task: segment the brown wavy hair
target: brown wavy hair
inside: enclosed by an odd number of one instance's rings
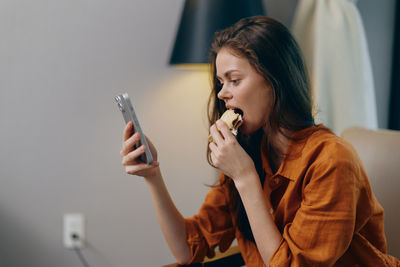
[[[261,143],[265,144],[264,148],[269,158],[281,155],[269,138],[269,134],[279,132],[290,138],[284,133],[297,131],[314,125],[312,102],[308,76],[300,48],[291,34],[286,27],[274,19],[263,16],[257,16],[242,19],[232,26],[219,32],[215,33],[210,52],[210,64],[212,89],[208,102],[208,118],[210,126],[214,124],[226,110],[224,101],[219,99],[217,95],[222,88],[216,74],[216,57],[221,48],[227,48],[237,56],[246,58],[254,69],[262,76],[272,89],[273,95],[273,107],[268,120],[270,132],[266,133],[261,129],[252,134],[245,136],[239,132],[238,141],[254,161],[262,185],[264,184],[265,174],[262,167],[261,154]],[[254,237],[242,202],[233,182],[226,176],[224,182],[229,186],[232,201],[231,205],[235,212],[237,225],[246,238],[254,242]],[[207,147],[207,158],[211,167],[210,150]]]

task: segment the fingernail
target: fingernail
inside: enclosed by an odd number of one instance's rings
[[[140,139],[140,134],[138,133],[137,132],[135,138],[138,142]]]

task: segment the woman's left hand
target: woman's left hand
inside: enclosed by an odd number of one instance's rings
[[[250,171],[255,171],[255,167],[253,161],[246,151],[241,147],[236,138],[231,132],[226,124],[222,121],[218,120],[215,124],[210,127],[210,133],[213,137],[213,141],[209,145],[211,152],[211,160],[214,166],[221,171],[226,175],[232,179],[235,180],[243,176]]]

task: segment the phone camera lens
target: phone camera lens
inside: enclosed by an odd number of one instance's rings
[[[120,103],[118,103],[118,108],[119,106],[120,111],[124,111],[123,108],[122,104]]]

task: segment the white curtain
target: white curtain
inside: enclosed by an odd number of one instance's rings
[[[358,11],[354,0],[299,0],[292,27],[292,31],[304,54],[310,74],[314,101],[317,108],[317,122],[323,123],[334,131],[339,134],[347,127],[355,125],[370,128],[377,128],[377,120],[375,94],[373,77],[367,43],[361,17]]]

